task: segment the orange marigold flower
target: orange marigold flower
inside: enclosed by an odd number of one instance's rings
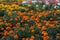
[[[14,32],[15,31],[11,30],[10,29],[9,34],[13,34]]]
[[[27,16],[23,16],[23,20],[26,20],[30,18]]]
[[[18,39],[19,38],[18,35],[14,35],[14,39]]]
[[[24,31],[26,29],[22,27],[21,30]]]
[[[46,30],[46,26],[42,26],[41,30],[43,31]]]

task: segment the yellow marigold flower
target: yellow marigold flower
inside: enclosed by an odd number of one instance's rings
[[[16,7],[19,7],[19,5],[16,5]]]
[[[33,6],[30,4],[28,4],[28,7]]]
[[[5,8],[9,6],[5,5],[4,8],[5,6]]]
[[[10,6],[11,5],[6,5],[3,7],[8,9]]]
[[[59,11],[58,9],[57,11]]]
[[[4,4],[1,4],[1,7],[4,8]]]
[[[10,10],[14,10],[14,8],[10,8]]]
[[[12,7],[15,7],[16,5],[17,4],[12,4]]]
[[[8,10],[12,9],[11,8],[11,6],[5,8]]]
[[[57,10],[55,11],[60,13],[60,10]]]
[[[19,6],[17,5],[16,4],[15,9],[19,9]]]
[[[21,8],[25,10],[27,8],[23,7]]]
[[[26,7],[25,10],[27,9]]]

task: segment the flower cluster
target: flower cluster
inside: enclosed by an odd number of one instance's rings
[[[0,40],[60,40],[60,9],[56,8],[55,10],[52,6],[48,6],[43,3],[39,4],[37,8],[35,4],[26,4],[28,5],[20,4],[22,5],[14,4],[0,4]],[[44,5],[46,6],[43,6]]]

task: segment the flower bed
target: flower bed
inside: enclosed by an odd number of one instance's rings
[[[30,3],[32,4],[26,4],[28,5],[22,4],[21,5],[15,4],[2,4],[1,2],[0,7],[0,40],[60,40],[60,10],[59,6],[55,8],[54,7],[54,6],[49,5],[51,6],[49,6],[43,3],[39,3],[37,7],[35,6],[37,5]]]

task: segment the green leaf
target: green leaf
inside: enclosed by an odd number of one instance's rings
[[[7,40],[13,40],[15,39],[11,36],[7,36],[6,39]]]

